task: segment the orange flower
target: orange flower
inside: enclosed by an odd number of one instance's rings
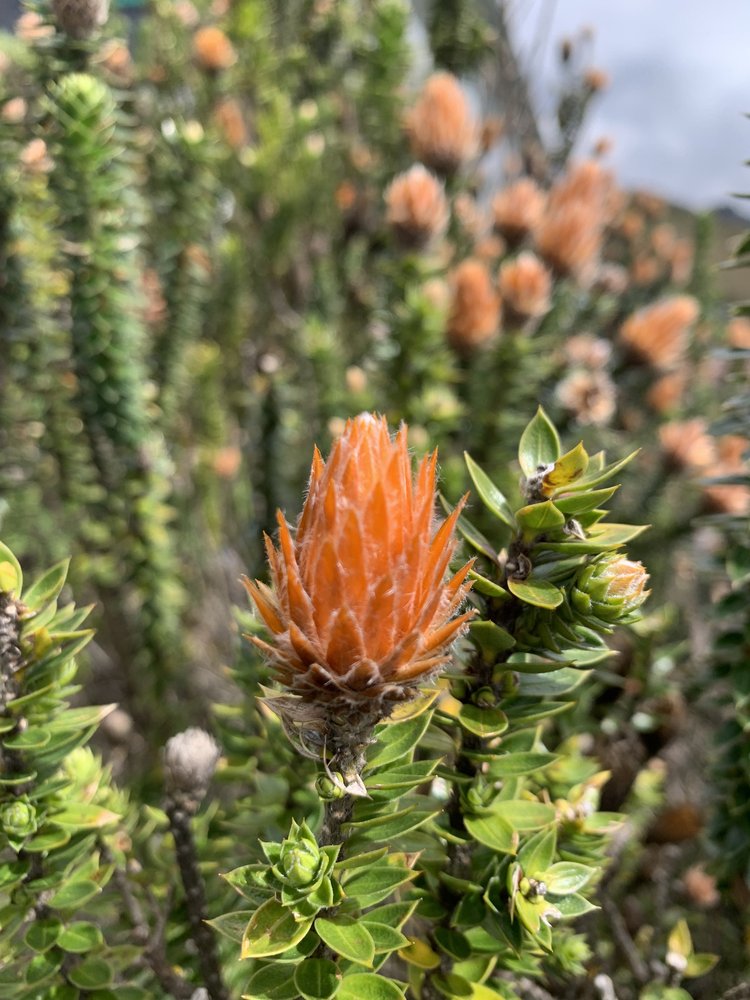
[[[442,174],[452,174],[476,154],[479,139],[477,126],[462,88],[456,77],[447,72],[438,72],[428,78],[416,103],[407,116],[406,124],[414,154],[420,160]]]
[[[580,425],[606,426],[611,420],[616,410],[616,387],[606,372],[599,370],[587,370],[581,369],[572,372],[557,385],[556,394],[558,401],[575,419]]]
[[[452,617],[466,595],[469,562],[446,582],[446,571],[455,549],[454,528],[463,502],[437,528],[434,523],[436,452],[423,458],[413,478],[404,424],[392,440],[384,417],[363,414],[347,422],[342,436],[335,442],[326,463],[315,449],[307,497],[294,538],[281,512],[277,512],[280,548],[265,538],[273,586],[243,581],[271,635],[270,641],[252,640],[273,662],[279,680],[297,699],[275,699],[288,726],[307,727],[306,743],[324,740],[336,755],[352,730],[370,727],[389,713],[395,703],[414,697],[418,687],[448,660],[447,650],[474,612]]]
[[[442,183],[421,164],[416,164],[407,171],[396,177],[385,192],[385,199],[387,207],[387,220],[399,241],[406,247],[417,248],[425,247],[446,232],[449,219],[447,201]]]
[[[591,205],[582,200],[567,200],[548,211],[536,234],[536,245],[538,251],[555,273],[563,277],[572,277],[583,285],[589,284],[595,275],[602,239],[602,229],[601,214],[597,207]]]
[[[551,275],[534,254],[524,251],[516,259],[503,262],[499,272],[499,289],[509,323],[524,323],[530,319],[540,317],[547,313],[551,307]]]
[[[237,54],[232,44],[224,32],[218,26],[205,26],[197,30],[193,39],[193,54],[196,61],[201,68],[210,72],[216,72],[228,69],[237,61]]]
[[[738,316],[730,320],[727,329],[727,339],[730,346],[736,349],[750,349],[750,318],[743,316]]]
[[[234,97],[224,97],[216,105],[213,112],[214,122],[231,148],[237,151],[248,145],[249,138],[241,105]]]
[[[687,374],[683,371],[675,371],[662,376],[653,383],[646,393],[646,399],[649,405],[656,411],[663,414],[675,408],[682,398],[687,382]]]
[[[705,469],[716,461],[716,450],[714,440],[708,433],[707,422],[700,417],[685,421],[674,421],[661,426],[658,431],[661,446],[668,464],[678,470],[698,470]]]
[[[681,358],[687,345],[689,329],[699,316],[699,306],[696,300],[690,296],[680,295],[665,298],[632,314],[625,322],[619,331],[620,341],[640,360],[656,368],[667,368],[677,363]]]
[[[497,331],[499,325],[501,304],[500,299],[493,287],[488,269],[480,260],[468,259],[460,263],[452,275],[452,299],[447,331],[450,343],[459,351],[471,350],[490,339]]]
[[[512,245],[516,245],[534,231],[542,219],[546,200],[546,196],[531,178],[521,178],[498,193],[493,200],[492,207],[495,229]]]

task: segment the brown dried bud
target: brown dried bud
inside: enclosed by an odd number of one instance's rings
[[[69,37],[76,40],[86,40],[90,38],[106,23],[109,13],[109,0],[52,0],[52,11],[58,28]]]

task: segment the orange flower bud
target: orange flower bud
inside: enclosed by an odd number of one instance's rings
[[[416,164],[407,171],[396,177],[385,192],[385,199],[387,207],[387,220],[401,244],[411,248],[423,248],[445,233],[449,219],[447,201],[442,183],[421,164]]]
[[[459,351],[470,351],[488,340],[498,331],[501,305],[500,299],[493,287],[488,269],[480,260],[468,259],[458,265],[452,276],[452,299],[447,331],[449,342]]]
[[[686,348],[690,328],[699,316],[699,306],[696,300],[689,296],[682,295],[665,298],[632,314],[621,327],[619,337],[624,346],[641,361],[657,368],[666,368],[678,363]]]
[[[602,241],[602,225],[600,211],[581,200],[566,200],[547,213],[536,234],[536,248],[555,273],[562,277],[571,277],[583,285],[589,284],[595,275]]]
[[[454,173],[476,154],[479,139],[477,126],[462,88],[456,77],[447,72],[438,72],[429,77],[416,103],[407,116],[406,124],[415,156],[438,173],[449,175]]]
[[[669,465],[680,470],[703,470],[716,461],[716,451],[713,438],[708,434],[706,421],[700,417],[685,421],[673,421],[659,428],[659,438],[664,455]]]
[[[512,245],[516,245],[532,233],[541,221],[546,201],[546,196],[531,178],[521,178],[498,193],[493,199],[492,206],[495,229]]]
[[[210,72],[216,72],[228,69],[237,61],[237,54],[232,44],[224,32],[218,26],[205,26],[197,30],[193,38],[193,54],[196,61],[201,68]]]
[[[507,320],[510,325],[526,323],[529,319],[542,317],[551,307],[551,294],[552,286],[551,275],[535,255],[529,252],[523,252],[516,259],[507,261],[500,268],[498,282]]]
[[[252,641],[270,657],[280,682],[298,699],[280,698],[269,702],[308,745],[325,743],[335,755],[340,752],[355,730],[360,732],[389,714],[395,703],[414,697],[419,686],[448,660],[447,650],[474,612],[452,617],[466,596],[469,562],[446,582],[446,572],[455,549],[454,530],[462,504],[436,528],[434,517],[437,452],[423,458],[414,477],[406,443],[406,425],[391,439],[385,418],[363,414],[347,422],[342,436],[334,443],[327,463],[315,449],[307,498],[294,537],[281,512],[277,512],[280,547],[265,539],[274,589],[259,582],[243,581],[271,635],[268,642],[253,637]]]

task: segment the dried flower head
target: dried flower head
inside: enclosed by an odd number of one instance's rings
[[[587,332],[571,336],[567,339],[563,348],[566,361],[572,366],[580,366],[592,369],[603,369],[608,363],[612,353],[611,343],[603,338],[595,337]]]
[[[327,462],[315,450],[308,493],[294,538],[279,510],[279,549],[266,539],[273,588],[245,580],[245,585],[271,635],[270,640],[252,639],[273,663],[278,679],[293,697],[274,698],[271,703],[299,748],[318,752],[327,745],[339,770],[359,767],[349,758],[354,744],[365,742],[374,723],[388,715],[396,703],[415,696],[418,687],[448,660],[447,650],[473,613],[452,617],[466,595],[469,562],[446,583],[445,576],[456,545],[453,534],[461,504],[445,522],[434,525],[436,452],[422,460],[413,478],[404,425],[392,440],[385,418],[363,413],[346,424],[343,434],[334,444]]]
[[[676,364],[682,357],[687,346],[690,328],[699,316],[699,305],[693,297],[681,295],[665,298],[632,314],[625,322],[619,332],[620,341],[631,354],[641,361],[656,368],[667,368]]]
[[[603,426],[609,423],[614,414],[616,406],[616,388],[610,377],[603,370],[581,370],[570,372],[557,386],[556,393],[559,402],[575,419],[581,425]]]
[[[18,38],[26,43],[30,43],[54,36],[55,32],[54,25],[47,23],[41,15],[35,11],[27,11],[20,16],[15,24],[15,33]]]
[[[499,329],[501,301],[493,286],[488,268],[481,261],[470,258],[460,263],[451,275],[452,297],[447,329],[448,338],[453,347],[462,352],[469,351],[488,341]]]
[[[512,245],[516,245],[533,233],[543,217],[547,197],[531,178],[521,178],[498,193],[493,199],[492,208],[495,229]]]
[[[78,40],[88,39],[100,28],[106,23],[109,12],[109,0],[52,0],[52,9],[55,20],[60,30],[71,38]]]
[[[421,164],[415,164],[407,171],[397,176],[385,192],[388,223],[401,244],[410,248],[424,248],[445,233],[449,219],[448,206],[443,184]]]
[[[32,174],[39,174],[48,173],[53,169],[53,164],[48,152],[47,146],[44,140],[40,138],[36,138],[29,141],[21,150],[19,154],[19,160],[24,169]]]
[[[600,92],[608,87],[610,82],[608,74],[604,71],[596,67],[592,67],[585,72],[583,78],[585,87],[593,93]]]
[[[662,278],[664,271],[664,265],[657,257],[652,254],[642,252],[637,254],[632,262],[630,272],[632,282],[634,286],[641,288],[647,287],[653,285]]]
[[[2,121],[11,124],[18,124],[24,120],[27,112],[27,103],[22,97],[15,97],[7,101],[2,107],[0,111],[0,117]]]
[[[616,263],[608,262],[602,264],[597,271],[595,281],[595,290],[607,295],[618,296],[623,295],[627,289],[629,280],[627,271],[624,266]]]
[[[200,68],[210,72],[218,72],[230,68],[237,61],[237,54],[227,35],[218,26],[205,26],[197,30],[193,38],[193,55]]]
[[[134,77],[134,65],[130,51],[126,43],[119,39],[110,39],[102,47],[96,60],[116,83],[126,86],[132,84]]]
[[[660,427],[658,432],[662,450],[668,465],[679,470],[703,470],[716,461],[716,450],[713,438],[709,435],[706,421],[700,417],[685,421],[673,421]]]
[[[406,124],[414,154],[421,161],[441,174],[451,175],[475,155],[478,145],[478,130],[465,94],[457,78],[448,72],[438,72],[428,78],[417,101],[407,116]]]
[[[564,201],[548,211],[536,232],[536,247],[542,257],[558,276],[574,278],[582,286],[588,285],[595,276],[602,240],[602,218],[599,209],[581,200]]]
[[[487,234],[479,239],[475,244],[473,250],[473,254],[476,258],[493,263],[506,254],[507,250],[507,245],[500,235],[492,234]]]
[[[737,349],[750,349],[750,318],[743,316],[737,316],[730,321],[727,328],[727,340],[730,346]]]
[[[500,269],[498,279],[499,292],[504,306],[506,319],[509,325],[522,324],[533,318],[537,319],[546,314],[551,307],[552,278],[549,272],[539,259],[531,252],[523,252],[515,259],[504,262]]]

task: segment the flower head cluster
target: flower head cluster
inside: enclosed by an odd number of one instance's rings
[[[455,549],[454,530],[461,505],[441,524],[434,521],[436,453],[424,457],[413,477],[404,426],[392,440],[384,418],[365,413],[349,421],[326,461],[315,451],[307,496],[294,538],[281,512],[277,514],[280,544],[278,550],[266,539],[273,586],[245,581],[247,589],[270,633],[270,640],[252,639],[272,660],[279,680],[300,702],[309,724],[317,719],[324,731],[334,713],[345,711],[349,724],[358,709],[376,721],[389,713],[394,703],[415,696],[417,686],[447,661],[447,650],[473,613],[469,612],[453,617],[466,596],[469,562],[446,582],[446,572]]]
[[[543,217],[546,201],[546,195],[531,178],[521,178],[499,192],[493,200],[492,207],[495,229],[512,245],[516,245],[534,232]]]

